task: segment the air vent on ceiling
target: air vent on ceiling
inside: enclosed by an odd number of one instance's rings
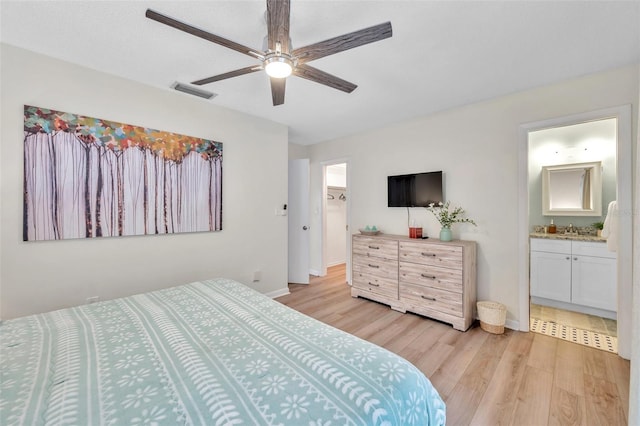
[[[207,99],[211,99],[217,95],[217,94],[179,82],[175,82],[171,87],[176,90],[195,96]]]

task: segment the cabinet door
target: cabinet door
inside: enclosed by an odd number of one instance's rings
[[[572,262],[572,274],[573,278],[572,297],[572,302],[578,304],[613,311],[617,311],[617,284],[616,259],[574,255]]]
[[[531,251],[530,276],[531,295],[538,297],[570,303],[572,294],[571,291],[571,256],[567,254],[563,254]]]

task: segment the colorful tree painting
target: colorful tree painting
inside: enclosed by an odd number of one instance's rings
[[[222,230],[222,143],[213,141],[37,107],[24,105],[24,208],[23,237],[25,241],[210,231]]]

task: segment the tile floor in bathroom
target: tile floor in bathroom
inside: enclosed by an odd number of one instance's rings
[[[530,309],[530,317],[540,319],[540,320],[553,322],[567,326],[591,331],[615,337],[617,337],[617,321],[592,315],[574,312],[541,305],[531,304]]]

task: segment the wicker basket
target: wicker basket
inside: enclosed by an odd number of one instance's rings
[[[478,316],[480,320],[480,325],[483,330],[493,334],[504,334],[504,326],[506,319],[506,307],[501,303],[489,301],[477,301]]]

